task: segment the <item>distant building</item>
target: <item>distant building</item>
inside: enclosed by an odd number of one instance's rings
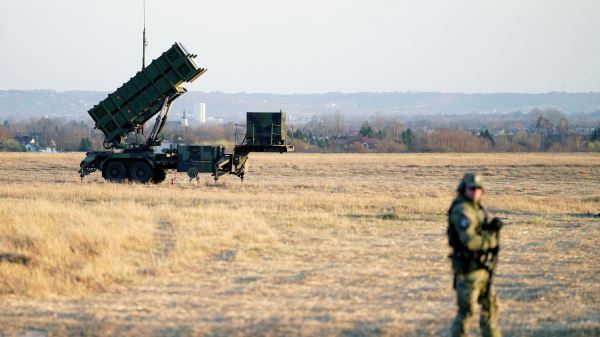
[[[52,153],[56,153],[56,144],[52,138],[50,142],[50,146],[46,147],[40,147],[36,142],[34,136],[30,135],[26,135],[18,134],[13,138],[17,141],[22,145],[27,152],[37,152]]]
[[[184,127],[188,127],[189,125],[188,118],[187,120],[185,109],[183,112],[183,116],[181,122],[181,126]]]
[[[199,108],[199,118],[200,124],[206,124],[206,104],[204,103],[200,103]]]
[[[38,152],[38,148],[36,144],[32,143],[28,143],[24,145],[25,150],[28,152]]]
[[[35,145],[36,143],[34,136],[30,135],[16,134],[18,135],[15,135],[14,139],[24,146],[31,145]]]
[[[359,142],[364,150],[374,150],[378,148],[378,139],[374,138],[364,137],[358,136],[360,137],[356,137],[354,141]]]

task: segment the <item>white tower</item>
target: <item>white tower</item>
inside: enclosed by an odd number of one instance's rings
[[[206,104],[204,103],[200,103],[199,110],[200,125],[201,124],[205,124],[206,122]]]
[[[181,126],[183,127],[187,127],[189,126],[188,119],[187,120],[185,109],[183,112],[183,116],[181,122]]]

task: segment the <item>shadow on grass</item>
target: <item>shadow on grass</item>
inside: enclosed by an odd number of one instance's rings
[[[436,213],[413,213],[407,214],[399,213],[383,213],[379,214],[345,214],[349,219],[358,220],[367,219],[376,220],[374,219],[391,221],[412,222],[425,223],[433,222],[437,222],[441,221],[446,217],[440,215]]]
[[[590,212],[586,212],[588,213],[567,213],[564,215],[571,217],[578,218],[591,219],[595,219],[600,220],[600,213]]]
[[[352,327],[343,330],[339,335],[341,337],[356,337],[381,336],[384,334],[384,330],[385,326],[389,323],[390,319],[382,319],[380,320],[375,320],[371,321],[363,320],[359,320],[352,322]]]
[[[571,328],[544,328],[525,330],[513,329],[509,330],[503,329],[503,336],[508,337],[593,337],[600,336],[600,327],[579,328],[575,327]]]

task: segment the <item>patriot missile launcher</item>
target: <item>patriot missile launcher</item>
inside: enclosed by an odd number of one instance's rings
[[[241,142],[235,146],[231,153],[226,153],[224,146],[214,145],[192,145],[178,144],[171,148],[155,151],[161,144],[161,135],[167,119],[171,103],[186,91],[183,84],[192,82],[205,73],[206,69],[198,66],[194,60],[197,56],[188,52],[182,44],[176,42],[172,47],[152,62],[119,88],[88,111],[95,123],[95,127],[103,132],[105,139],[103,143],[106,151],[89,151],[80,165],[79,171],[81,178],[97,170],[101,171],[104,179],[111,182],[121,182],[130,181],[142,183],[152,182],[161,183],[166,177],[166,171],[186,172],[191,179],[197,177],[199,173],[210,173],[216,182],[221,175],[232,174],[244,179],[246,161],[250,152],[292,152],[294,147],[286,144],[285,112],[267,113],[247,113],[246,134]],[[155,122],[149,134],[144,136],[144,125],[156,116]]]

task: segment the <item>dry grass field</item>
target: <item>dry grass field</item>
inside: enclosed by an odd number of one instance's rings
[[[495,282],[501,305],[499,320],[505,336],[600,336],[600,218],[593,216],[600,212],[600,155],[594,154],[273,154],[251,154],[247,179],[242,183],[235,177],[223,177],[216,185],[205,175],[199,184],[179,173],[176,184],[170,184],[173,173],[160,185],[108,184],[96,172],[81,182],[76,171],[83,154],[0,154],[0,254],[15,253],[32,257],[28,265],[0,262],[0,336],[445,336],[455,312],[447,245],[445,213],[460,177],[467,170],[479,170],[486,175],[487,189],[484,201],[493,214],[509,218],[509,225],[503,230],[501,258]]]

